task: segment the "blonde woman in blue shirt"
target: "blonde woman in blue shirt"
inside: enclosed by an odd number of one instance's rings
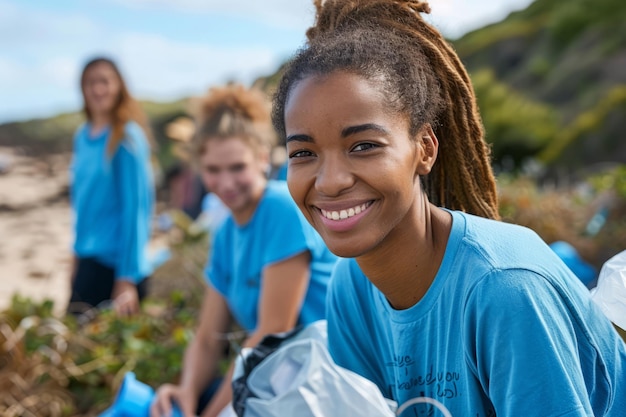
[[[262,92],[239,85],[211,89],[201,103],[196,136],[198,161],[204,183],[232,212],[218,229],[212,243],[211,256],[206,269],[207,287],[196,335],[186,351],[180,385],[165,385],[159,389],[151,411],[152,417],[170,415],[172,401],[176,403],[187,417],[196,414],[206,417],[213,417],[226,407],[232,397],[229,373],[220,383],[215,383],[217,366],[225,347],[225,336],[234,321],[248,332],[242,346],[254,346],[267,334],[289,330],[298,324],[307,324],[325,317],[325,301],[328,279],[336,260],[293,202],[285,182],[267,179],[270,164],[269,153],[275,139],[270,117],[270,104]]]
[[[87,63],[82,72],[81,83],[86,121],[75,133],[73,159],[71,169],[71,203],[74,215],[75,235],[71,295],[67,311],[77,313],[111,299],[117,312],[122,315],[133,314],[139,310],[139,301],[146,293],[146,278],[151,272],[146,254],[154,202],[154,188],[150,160],[150,149],[147,135],[149,131],[144,114],[137,102],[132,98],[115,63],[108,58],[96,58]]]

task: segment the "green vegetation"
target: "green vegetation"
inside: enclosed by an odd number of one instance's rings
[[[513,90],[505,84],[498,81],[491,70],[483,70],[474,74],[472,78],[478,100],[479,109],[490,109],[482,112],[488,142],[491,143],[494,162],[500,166],[503,159],[508,158],[513,162],[515,168],[519,169],[526,159],[535,155],[549,144],[558,131],[558,121],[556,111],[547,105],[536,102]]]
[[[195,319],[194,310],[186,308],[184,300],[174,294],[168,302],[145,302],[142,314],[129,318],[119,318],[110,310],[102,310],[87,323],[81,324],[72,316],[60,318],[52,316],[52,302],[46,301],[40,304],[15,296],[9,309],[0,314],[0,385],[0,414],[7,417],[93,415],[109,406],[125,372],[133,370],[141,381],[147,381],[154,386],[175,380],[180,372],[183,351],[191,337]]]
[[[626,201],[626,165],[622,165],[602,173],[597,174],[589,178],[589,181],[595,191],[600,193],[609,192],[615,192],[618,197]]]
[[[623,58],[626,54],[626,2],[619,0],[537,0],[526,9],[513,13],[505,20],[472,32],[453,42],[462,59],[472,75],[486,128],[488,139],[492,144],[497,161],[504,157],[515,161],[513,169],[518,169],[524,158],[537,159],[543,163],[548,174],[565,171],[573,174],[582,167],[605,162],[626,163],[626,146],[621,146],[626,128],[626,119],[618,115],[624,111],[623,90],[626,85]]]
[[[576,38],[591,28],[598,28],[607,34],[611,34],[611,31],[619,27],[623,24],[626,17],[626,3],[619,0],[605,0],[601,1],[587,0],[577,0],[565,2],[558,2],[551,0],[554,4],[548,25],[551,34],[557,43],[561,46],[566,46],[576,40]]]
[[[548,164],[561,158],[567,147],[574,146],[579,142],[588,134],[600,131],[604,123],[606,122],[610,115],[616,112],[623,114],[626,109],[626,85],[620,85],[609,91],[607,95],[592,108],[578,115],[573,122],[558,133],[548,147],[538,154],[539,159]],[[611,152],[616,149],[612,147],[607,152]]]

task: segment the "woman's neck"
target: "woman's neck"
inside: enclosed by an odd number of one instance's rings
[[[110,125],[111,117],[107,114],[93,114],[90,121],[90,132],[92,136],[97,134]]]
[[[421,300],[432,284],[442,262],[451,228],[452,220],[449,213],[430,204],[425,200],[425,205],[416,218],[408,219],[409,224],[399,225],[387,236],[380,247],[356,259],[363,272],[374,285],[383,293],[394,308],[400,310],[409,308]]]
[[[256,185],[255,190],[254,197],[249,205],[236,212],[232,211],[233,218],[237,224],[237,225],[242,226],[246,225],[252,218],[262,198],[266,188],[268,181],[266,178],[261,178]]]

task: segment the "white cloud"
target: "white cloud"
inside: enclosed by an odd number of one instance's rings
[[[0,80],[2,80],[5,85],[9,85],[15,82],[23,71],[23,67],[22,67],[17,63],[11,60],[4,58],[4,59],[0,57]]]
[[[224,48],[208,45],[178,43],[156,35],[126,34],[115,40],[117,55],[123,71],[126,75],[131,88],[136,95],[163,98],[179,97],[184,93],[201,93],[212,84],[221,83],[231,79],[246,83],[251,82],[255,77],[269,73],[277,67],[279,58],[271,49],[240,47],[242,48]]]
[[[85,60],[100,54],[112,57],[119,64],[133,94],[141,99],[169,100],[191,94],[201,94],[212,84],[233,80],[249,83],[256,77],[274,71],[282,57],[268,47],[256,48],[245,45],[227,48],[215,45],[174,41],[163,36],[153,34],[122,32],[104,26],[86,16],[46,13],[0,1],[0,89],[0,123],[15,119],[50,115],[56,112],[77,109],[81,106],[78,79]]]
[[[479,28],[487,24],[496,22],[505,18],[511,11],[523,9],[529,5],[534,0],[507,0],[503,1],[485,0],[438,0],[430,2],[431,8],[431,14],[426,19],[439,29],[442,33],[451,38],[456,38],[471,30]]]
[[[77,67],[76,59],[69,57],[59,57],[48,60],[43,68],[44,76],[47,74],[47,78],[49,82],[61,88],[77,88],[80,69]]]
[[[208,12],[219,12],[256,19],[262,19],[275,26],[302,28],[303,30],[313,23],[315,10],[312,0],[238,0],[233,1],[215,0],[115,0],[126,7],[153,8]]]
[[[59,14],[53,15],[33,8],[21,7],[4,1],[0,3],[0,51],[4,48],[23,49],[31,50],[35,49],[39,52],[46,51],[42,46],[67,42],[73,43],[85,37],[94,38],[103,34],[103,30],[97,23],[85,16],[78,14]]]

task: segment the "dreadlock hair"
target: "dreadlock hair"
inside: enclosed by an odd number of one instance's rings
[[[235,137],[243,141],[258,155],[262,152],[268,152],[276,143],[276,136],[271,123],[271,104],[267,96],[261,90],[254,88],[249,89],[239,84],[229,84],[225,86],[211,88],[205,96],[195,102],[195,109],[196,131],[194,139],[194,145],[195,155],[200,156],[206,151],[206,143],[211,140],[222,140]]]
[[[410,132],[413,136],[427,123],[431,125],[439,141],[439,154],[430,174],[420,179],[430,201],[437,205],[494,219],[499,219],[496,185],[490,162],[490,151],[484,139],[484,133],[470,78],[456,53],[439,32],[423,20],[421,13],[431,13],[427,2],[415,0],[314,0],[317,11],[316,24],[307,31],[308,42],[296,55],[286,67],[274,97],[272,117],[275,128],[283,141],[285,136],[285,107],[291,91],[298,82],[310,76],[323,76],[338,71],[354,73],[376,83],[385,94],[387,108],[407,115],[410,119]]]
[[[117,76],[120,85],[120,89],[111,113],[111,135],[107,147],[107,152],[109,156],[113,155],[121,142],[124,138],[124,130],[126,123],[132,120],[139,124],[143,130],[150,144],[154,146],[154,141],[147,117],[138,102],[133,98],[129,92],[125,82],[117,66],[111,59],[103,57],[97,57],[87,62],[84,67],[81,76],[80,83],[84,101],[84,106],[83,110],[88,121],[93,121],[93,116],[87,105],[87,101],[85,96],[86,78],[89,70],[97,65],[105,64],[109,66]]]

